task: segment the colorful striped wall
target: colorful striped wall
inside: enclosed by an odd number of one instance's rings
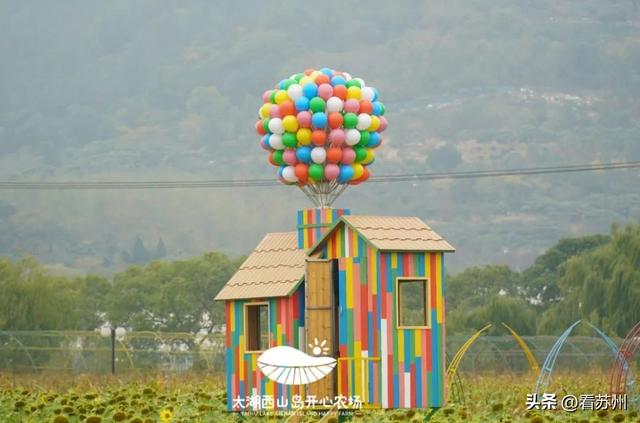
[[[315,245],[321,238],[324,233],[343,215],[350,215],[350,210],[346,209],[318,208],[298,210],[297,217],[298,245],[298,249],[307,249]]]
[[[267,302],[269,306],[269,318],[270,334],[269,347],[286,345],[305,350],[304,339],[304,289],[302,285],[291,297],[273,298],[265,299],[226,301],[226,361],[227,405],[228,409],[232,410],[233,399],[239,396],[243,398],[254,395],[272,395],[275,401],[282,397],[288,398],[289,407],[275,407],[279,408],[290,408],[293,395],[297,394],[301,395],[301,387],[278,384],[266,378],[257,366],[257,359],[260,353],[246,353],[245,335],[244,331],[245,323],[244,304],[255,302]],[[243,411],[236,408],[234,411]]]
[[[343,395],[358,395],[372,405],[388,408],[422,408],[443,406],[445,401],[444,382],[445,351],[444,312],[444,257],[442,253],[428,253],[378,252],[353,230],[346,225],[330,238],[324,248],[324,258],[338,258],[339,272],[339,301],[340,305],[339,326],[339,343],[340,357],[352,357],[356,359],[340,362],[339,393]],[[430,286],[431,329],[396,329],[396,278],[402,276],[428,277]]]

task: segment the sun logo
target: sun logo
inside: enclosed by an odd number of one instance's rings
[[[313,344],[308,344],[309,348],[311,348],[312,354],[316,356],[327,355],[329,354],[329,349],[326,345],[328,341],[324,340],[320,343],[317,337],[314,340]]]

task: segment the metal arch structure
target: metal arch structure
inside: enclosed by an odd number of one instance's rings
[[[0,331],[0,334],[6,335],[9,339],[15,341],[25,353],[27,356],[30,362],[33,369],[37,368],[36,364],[28,350],[21,341],[10,333],[5,331]]]
[[[583,320],[578,320],[566,329],[558,338],[547,355],[544,362],[537,381],[535,391],[538,396],[540,395],[543,390],[547,388],[551,380],[551,376],[559,353],[566,341],[573,331]],[[586,322],[606,344],[612,352],[614,357],[618,357],[619,351],[617,346],[607,335],[594,325],[589,322]]]
[[[452,380],[451,379],[447,387],[452,399],[456,403],[465,404],[466,401],[465,396],[463,384],[459,374],[455,373]],[[446,356],[448,364],[451,360],[448,353]]]
[[[620,347],[619,352],[614,359],[611,371],[610,380],[610,393],[613,395],[627,395],[628,402],[633,406],[640,407],[640,389],[632,373],[631,364],[640,348],[640,320],[629,332],[623,341]]]
[[[465,354],[475,342],[493,326],[491,323],[489,323],[472,335],[458,350],[451,361],[447,369],[447,381],[449,389],[447,391],[456,393],[456,379],[460,384],[457,373],[457,370]],[[536,371],[540,368],[532,352],[524,340],[510,327],[504,323],[501,324],[512,336],[516,341],[522,350],[530,366],[531,370]],[[464,394],[460,389],[463,396]]]

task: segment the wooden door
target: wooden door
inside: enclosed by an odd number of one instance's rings
[[[305,297],[306,317],[305,321],[306,333],[306,350],[308,355],[314,355],[313,350],[316,338],[324,352],[321,354],[337,358],[337,345],[335,320],[337,315],[336,311],[337,303],[335,296],[334,267],[332,260],[307,259]],[[307,386],[306,395],[315,395],[319,399],[327,397],[333,400],[335,396],[335,369],[322,379]],[[322,345],[323,341],[327,342]]]

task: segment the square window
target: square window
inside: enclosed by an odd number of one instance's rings
[[[430,328],[429,288],[428,279],[424,278],[397,278],[396,305],[397,328]]]
[[[246,343],[246,350],[249,352],[259,352],[268,349],[270,335],[269,328],[269,307],[268,303],[253,303],[245,305],[246,333],[245,331]]]

